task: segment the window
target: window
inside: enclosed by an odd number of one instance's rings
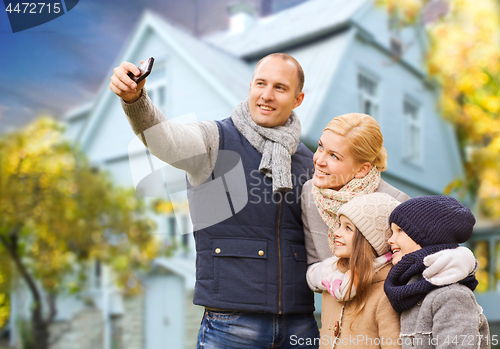
[[[406,141],[405,150],[406,158],[412,162],[416,164],[421,164],[422,157],[421,152],[422,145],[421,136],[422,138],[420,115],[419,110],[419,106],[415,103],[405,99],[403,107],[403,112],[405,120],[406,128]]]
[[[189,213],[184,213],[186,214],[173,215],[167,216],[167,236],[170,236],[170,241],[175,241],[179,242],[182,246],[188,249],[193,245],[192,240],[192,227],[190,223]],[[178,217],[179,221],[176,221]]]
[[[93,290],[97,290],[101,288],[102,286],[102,264],[100,260],[96,258],[91,261],[89,266],[88,269],[89,276],[88,283],[90,289]]]
[[[390,40],[390,47],[392,55],[394,59],[401,57],[403,53],[403,49],[402,45],[401,40],[395,37],[392,37]]]
[[[388,26],[389,32],[389,44],[391,53],[393,59],[399,59],[403,54],[403,48],[401,32],[402,23],[403,21],[399,13],[394,13],[389,16]]]
[[[369,115],[378,120],[378,85],[377,81],[366,73],[360,72],[358,75],[358,88],[359,92],[360,108],[361,112]]]
[[[151,74],[147,78],[147,84],[146,88],[148,95],[153,102],[158,108],[163,109],[165,108],[167,100],[167,81],[166,66],[165,61],[161,62],[155,61]]]
[[[173,237],[174,237],[180,234],[178,232],[179,230],[177,224],[175,215],[172,215],[167,218],[168,222],[168,236]]]
[[[187,247],[189,246],[189,239],[190,235],[188,230],[189,228],[189,218],[187,215],[183,215],[182,220],[183,221],[182,228],[183,232],[182,237],[182,244]]]

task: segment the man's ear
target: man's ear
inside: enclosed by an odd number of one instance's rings
[[[302,101],[303,103],[304,95],[305,95],[304,92],[301,91],[295,98],[296,98],[293,108],[294,109],[301,105]]]
[[[354,176],[356,178],[362,178],[368,174],[368,173],[371,169],[371,164],[368,162],[366,162],[360,166]]]

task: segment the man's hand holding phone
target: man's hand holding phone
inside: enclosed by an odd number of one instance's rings
[[[146,63],[146,65],[142,64],[146,61],[142,61],[140,66],[138,67],[129,62],[122,62],[119,67],[115,67],[114,72],[109,86],[112,91],[126,102],[129,103],[133,103],[139,99],[142,93],[142,90],[145,84],[145,78],[150,72],[152,68],[152,62],[154,59],[150,58]]]

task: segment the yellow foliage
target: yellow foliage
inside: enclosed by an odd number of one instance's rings
[[[496,0],[448,0],[450,13],[427,27],[430,46],[426,59],[428,73],[442,85],[442,91],[440,100],[443,117],[455,124],[463,148],[472,149],[465,162],[466,174],[465,181],[454,181],[447,189],[448,193],[454,189],[463,190],[477,197],[481,214],[490,218],[500,218],[500,183],[498,179],[500,171],[500,121],[498,115],[500,108],[500,2]],[[387,8],[388,12],[403,17],[402,23],[407,25],[418,22],[419,16],[430,0],[414,1],[384,0],[378,2]]]
[[[13,253],[30,277],[39,281],[47,293],[75,292],[85,279],[73,281],[78,270],[82,270],[89,259],[96,258],[113,267],[119,278],[127,280],[139,269],[147,268],[151,260],[163,253],[161,245],[151,233],[155,226],[150,219],[144,218],[144,202],[137,197],[134,190],[115,187],[105,173],[93,171],[82,154],[63,140],[61,126],[54,120],[44,118],[36,121],[19,131],[3,135],[0,139],[0,253],[0,286],[7,283],[2,279],[16,263],[2,263],[3,259],[11,257],[6,249]],[[2,311],[0,307],[0,324],[2,319]],[[130,253],[136,249],[140,253]]]

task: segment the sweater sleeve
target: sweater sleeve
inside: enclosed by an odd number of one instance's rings
[[[142,94],[136,102],[129,104],[121,99],[122,107],[134,132],[151,153],[161,160],[175,167],[186,171],[191,185],[202,184],[210,175],[217,157],[219,142],[219,134],[217,126],[214,121],[197,122],[185,124],[179,124],[168,120],[149,98],[144,88]]]
[[[381,341],[380,344],[380,348],[385,349],[385,348],[398,349],[402,347],[398,343],[400,332],[400,317],[398,313],[393,309],[388,299],[382,291],[382,295],[379,300],[376,313],[376,320],[378,328],[378,334]]]
[[[307,262],[309,266],[313,264],[321,261],[321,260],[315,246],[312,234],[309,220],[310,218],[309,210],[311,205],[309,191],[311,191],[311,181],[309,181],[304,184],[301,195],[301,212],[304,232],[305,244],[307,255]]]
[[[432,339],[436,349],[452,348],[463,349],[467,349],[476,348],[479,338],[479,334],[480,319],[476,301],[473,298],[473,294],[464,290],[456,289],[451,289],[448,291],[442,292],[434,298],[432,305]]]

